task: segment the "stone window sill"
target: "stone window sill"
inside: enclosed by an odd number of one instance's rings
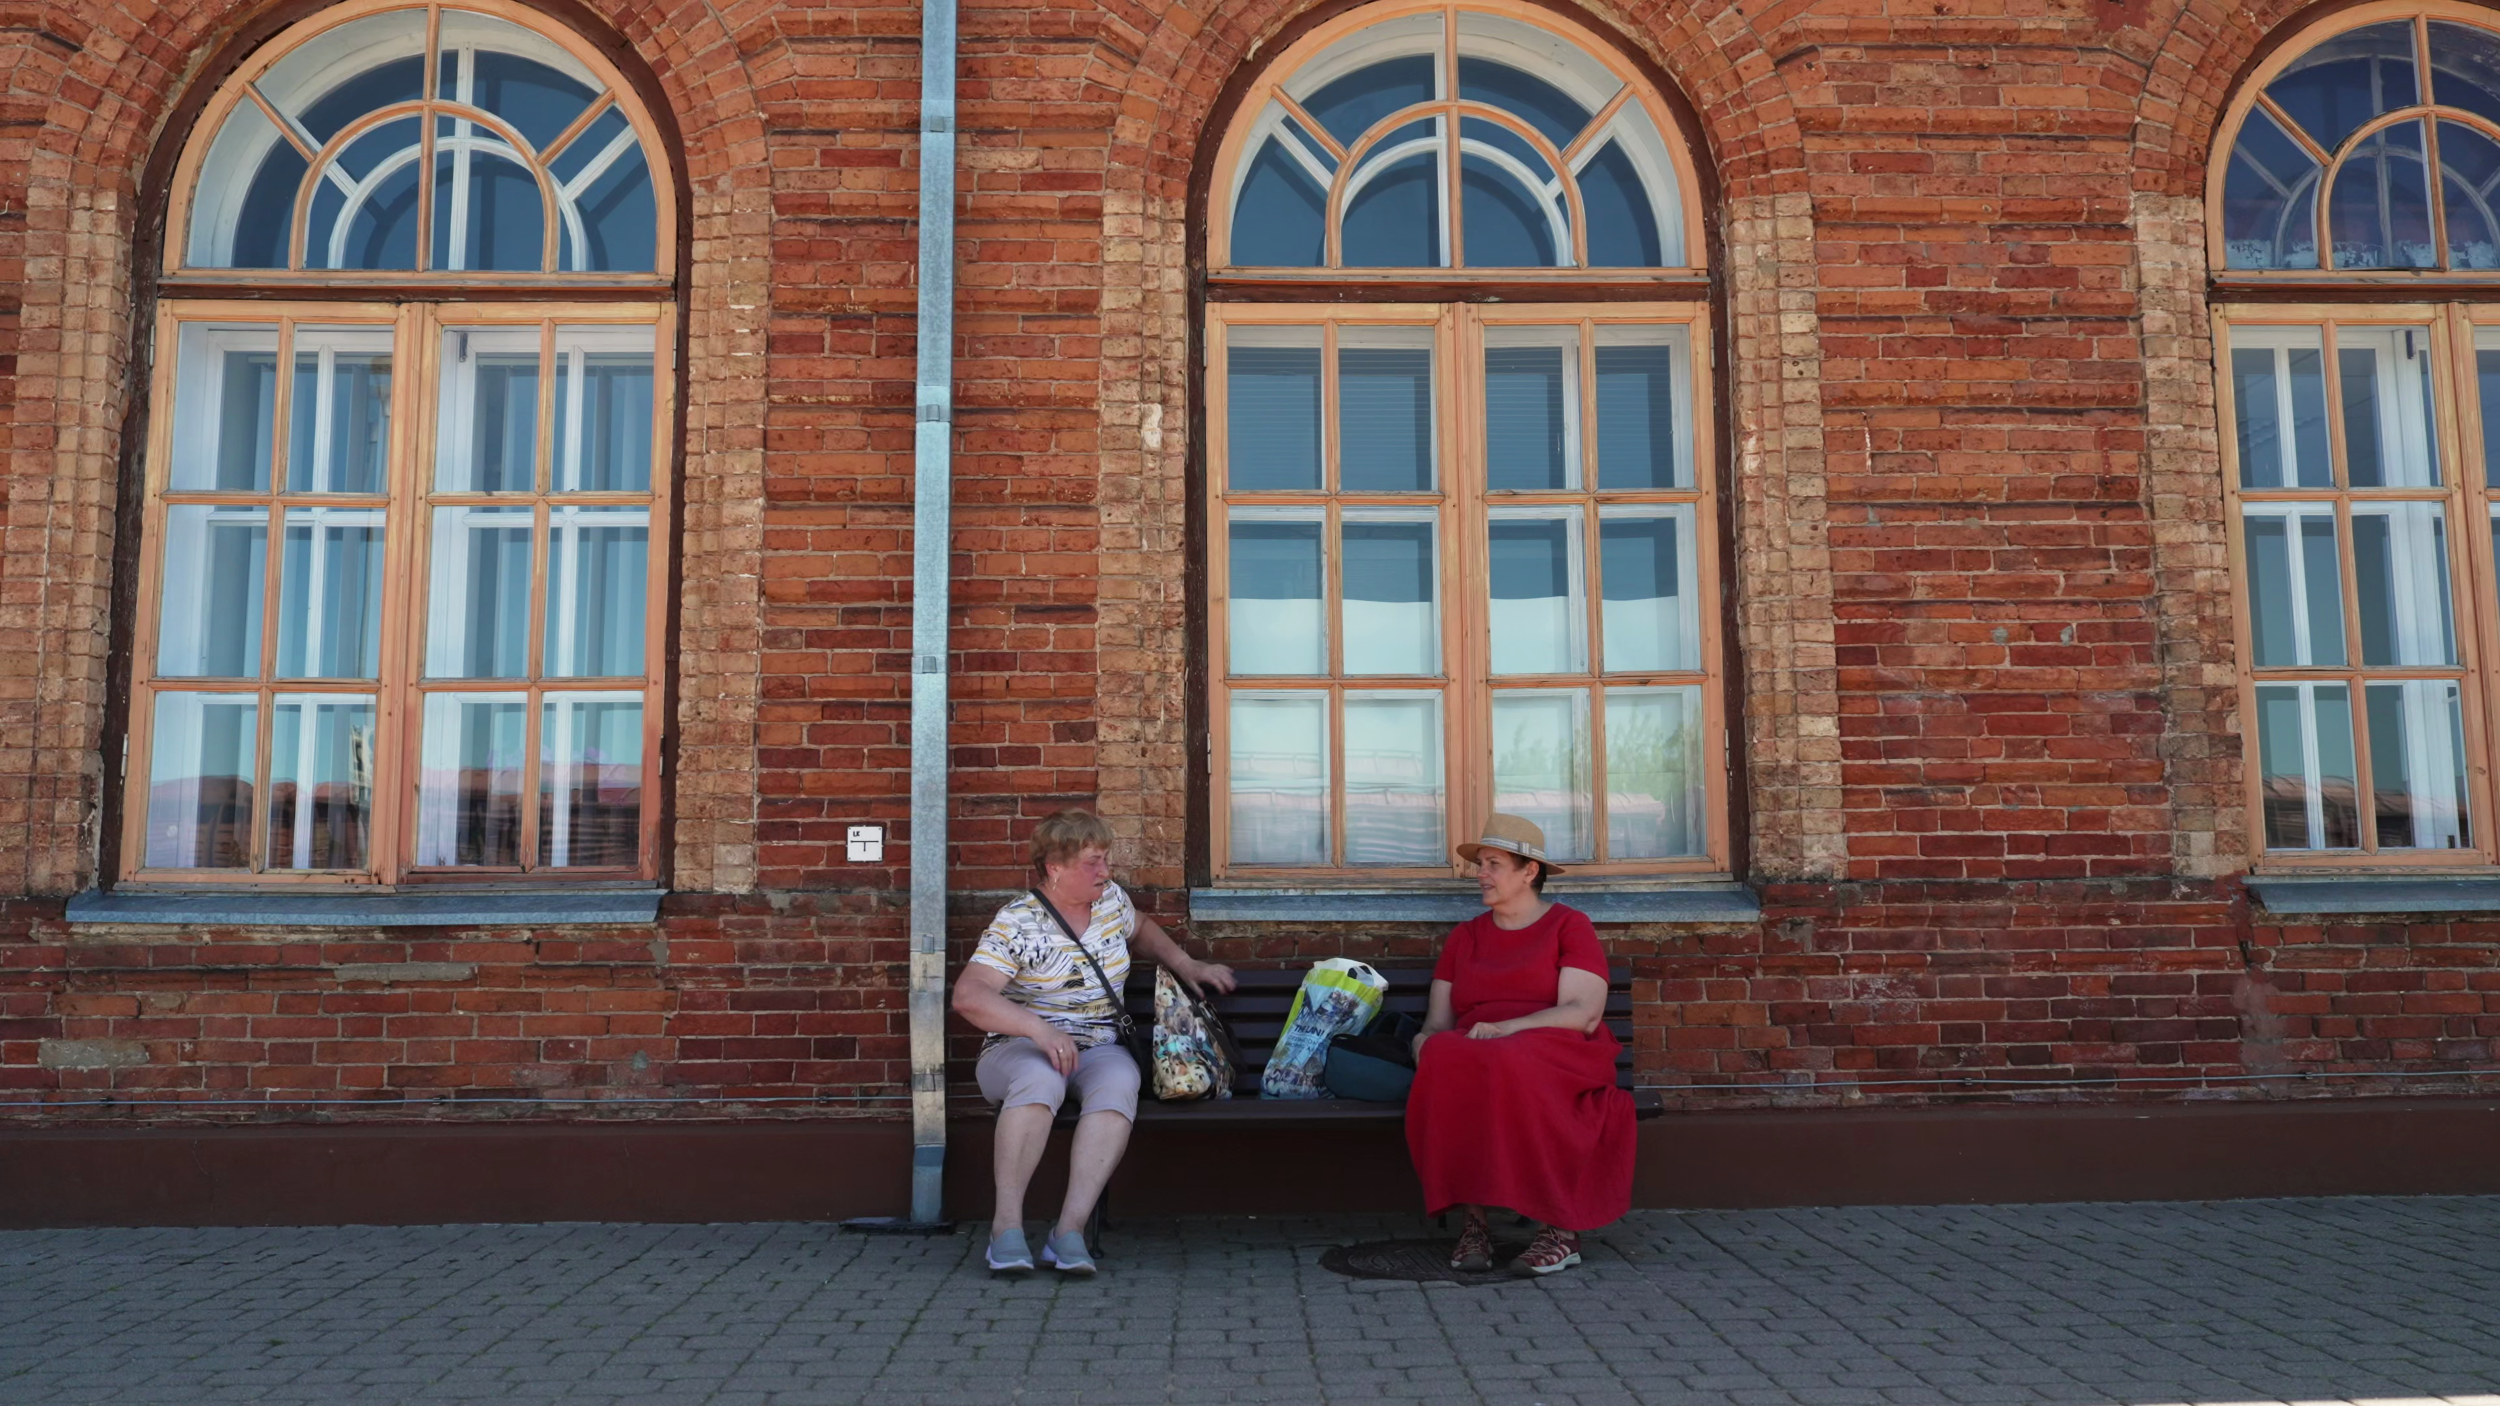
[[[2269,917],[2382,917],[2412,915],[2500,914],[2500,875],[2483,874],[2452,876],[2365,874],[2251,877],[2245,882],[2250,895]]]
[[[1485,911],[1476,888],[1465,886],[1396,889],[1293,887],[1209,887],[1190,890],[1190,916],[1195,922],[1348,921],[1457,923]],[[1594,922],[1608,924],[1645,923],[1737,927],[1759,922],[1763,910],[1749,885],[1724,881],[1578,888],[1561,880],[1549,885],[1545,895],[1586,912]]]
[[[73,923],[193,926],[311,927],[500,926],[646,924],[655,921],[663,891],[657,888],[571,888],[506,891],[405,891],[362,893],[313,893],[236,890],[89,890],[70,899],[65,916]]]

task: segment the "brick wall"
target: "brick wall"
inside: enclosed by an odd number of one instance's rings
[[[1672,79],[1695,116],[1721,276],[1744,828],[1770,917],[1742,931],[1618,929],[1608,939],[1639,974],[1639,1067],[1688,1103],[2326,1093],[2462,1086],[2499,1020],[2487,932],[2405,922],[2310,930],[2252,921],[2236,884],[2247,853],[2204,287],[2202,194],[2208,140],[2232,80],[2293,4],[1801,0],[1757,7],[1591,4],[1580,13]],[[496,1115],[879,1112],[901,1087],[901,843],[874,867],[843,862],[843,826],[906,823],[918,25],[914,5],[588,3],[646,59],[681,129],[692,220],[671,903],[648,930],[250,933],[68,927],[58,901],[94,882],[106,732],[111,555],[130,395],[141,173],[178,97],[255,7],[63,0],[7,10],[0,57],[0,827],[1,892],[0,1087],[16,1098],[282,1091]],[[1187,873],[1191,181],[1225,82],[1272,53],[1306,7],[1277,0],[973,4],[963,11],[953,794],[958,947],[1021,871],[1023,834],[1048,809],[1096,804],[1123,837],[1124,875],[1183,927]],[[1322,950],[1420,954],[1420,929],[1205,932],[1227,959],[1283,964]]]

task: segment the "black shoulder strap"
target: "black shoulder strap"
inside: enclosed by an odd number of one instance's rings
[[[1113,1008],[1115,1028],[1125,1037],[1136,1028],[1119,993],[1112,986],[1098,961],[1070,927],[1066,919],[1038,888],[1029,890],[1086,962]]]

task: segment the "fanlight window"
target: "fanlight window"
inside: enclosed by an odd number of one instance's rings
[[[2219,232],[2228,269],[2485,270],[2500,268],[2500,33],[2456,19],[2416,16],[2353,28],[2302,52],[2258,89],[2240,127],[2223,179]]]
[[[1639,83],[1548,29],[1505,15],[1451,6],[1398,16],[1361,29],[1324,49],[1268,89],[1239,145],[1226,190],[1230,266],[1317,268],[1656,267],[1685,265],[1686,241],[1676,164]]]
[[[583,59],[549,37],[488,14],[430,5],[368,14],[320,33],[226,90],[227,109],[201,164],[180,256],[191,269],[544,273],[649,273],[659,266],[657,193],[643,138],[612,88]]]

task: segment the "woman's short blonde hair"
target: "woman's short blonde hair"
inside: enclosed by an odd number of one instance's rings
[[[1046,875],[1050,864],[1064,864],[1087,849],[1110,850],[1115,838],[1107,824],[1091,811],[1081,808],[1068,808],[1046,817],[1035,831],[1031,848],[1031,862],[1036,873]]]

